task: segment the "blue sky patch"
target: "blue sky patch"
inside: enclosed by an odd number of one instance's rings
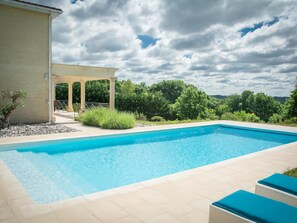
[[[239,30],[240,34],[241,32],[241,37],[245,36],[246,35],[250,32],[254,32],[256,30],[261,28],[265,25],[270,26],[278,22],[279,21],[279,17],[274,17],[273,19],[267,22],[260,22],[255,24],[251,27],[246,27],[242,29]]]
[[[141,39],[141,48],[144,48],[142,49],[146,48],[151,45],[152,46],[154,46],[159,39],[157,38],[153,38],[152,36],[146,35],[137,35],[137,37],[140,41]]]

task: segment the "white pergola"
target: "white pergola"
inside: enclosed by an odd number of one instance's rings
[[[81,111],[85,110],[85,84],[87,81],[102,80],[110,80],[110,90],[109,105],[110,109],[114,109],[115,105],[115,79],[116,81],[115,72],[119,69],[115,68],[110,68],[87,66],[70,65],[62,64],[52,64],[52,106],[55,99],[55,85],[59,83],[68,83],[68,106],[67,111],[73,111],[72,98],[73,98],[72,87],[73,83],[80,82],[81,86],[81,105],[80,109]],[[53,105],[52,108],[53,111]]]

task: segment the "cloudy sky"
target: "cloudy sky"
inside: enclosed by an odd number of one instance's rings
[[[148,1],[138,0],[59,0],[26,0],[32,2],[50,5],[62,9],[64,13],[53,21],[53,61],[59,63],[99,66],[116,67],[121,68],[117,75],[119,80],[131,79],[132,81],[150,84],[163,80],[174,79],[179,79],[192,84],[212,95],[217,94],[227,95],[233,93],[240,93],[246,89],[266,93],[273,96],[288,96],[296,83],[297,69],[297,0],[229,0],[152,0]]]

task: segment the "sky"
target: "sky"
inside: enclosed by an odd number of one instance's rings
[[[241,92],[247,89],[257,92],[263,92],[272,96],[289,96],[296,83],[297,69],[297,0],[208,0],[152,0],[148,1],[138,0],[26,0],[32,2],[56,7],[63,10],[63,14],[53,20],[53,62],[80,65],[115,67],[120,69],[116,75],[120,81],[129,79],[137,83],[144,82],[149,85],[164,80],[181,80],[194,85],[211,95],[227,95]]]

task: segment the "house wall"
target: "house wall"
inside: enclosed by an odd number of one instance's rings
[[[11,7],[0,4],[0,89],[13,90],[25,90],[27,94],[25,106],[14,111],[11,117],[11,123],[23,123],[46,122],[49,120],[48,107],[48,81],[46,77],[49,71],[49,47],[49,15],[24,9]]]

